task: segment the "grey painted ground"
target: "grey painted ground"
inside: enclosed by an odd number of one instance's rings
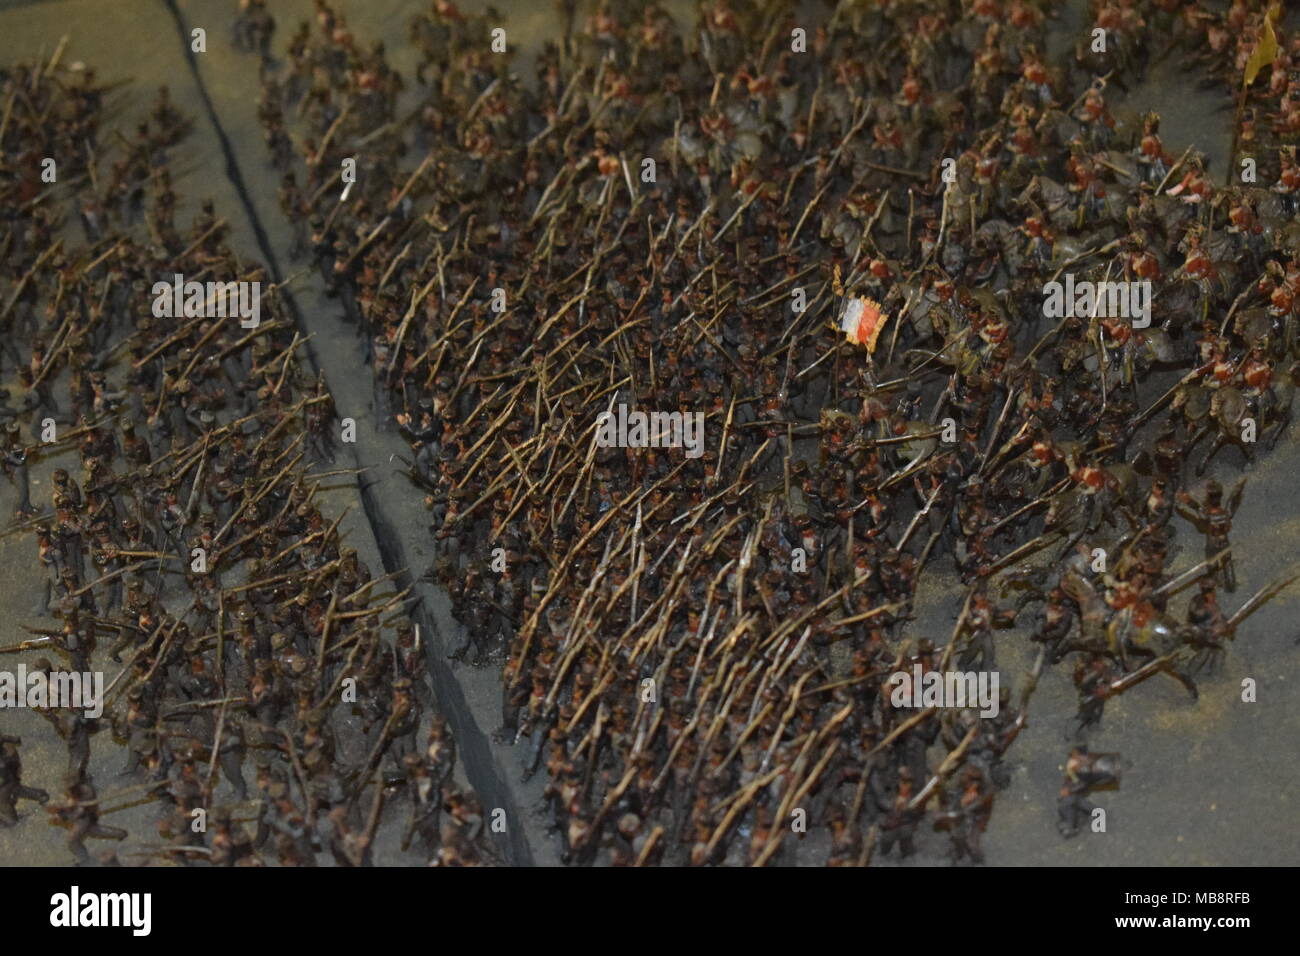
[[[1300,861],[1300,763],[1295,759],[1300,730],[1300,588],[1280,596],[1245,625],[1220,674],[1202,678],[1198,705],[1173,681],[1157,678],[1107,706],[1104,724],[1087,739],[1093,750],[1122,752],[1127,766],[1122,790],[1094,798],[1108,813],[1108,832],[1063,841],[1055,833],[1055,800],[1076,700],[1065,669],[1046,672],[1031,705],[1031,722],[1012,750],[1013,783],[999,796],[985,844],[990,865],[1293,864]],[[250,256],[274,259],[282,276],[303,268],[287,258],[290,235],[276,206],[276,184],[256,121],[257,64],[228,46],[235,0],[182,0],[172,9],[159,0],[47,0],[31,4],[0,3],[0,60],[54,47],[63,32],[72,36],[65,62],[80,58],[96,66],[104,79],[135,76],[137,87],[118,95],[121,126],[142,109],[158,83],[169,82],[175,100],[197,119],[175,188],[192,204],[177,216],[186,223],[199,196],[212,195]],[[315,336],[310,345],[344,415],[358,421],[357,464],[369,466],[363,495],[339,488],[333,507],[353,502],[348,538],[376,571],[409,568],[417,577],[431,559],[422,502],[389,456],[406,451],[400,438],[374,430],[369,374],[352,331],[309,276],[293,285],[302,323]],[[508,807],[510,857],[519,862],[556,863],[555,850],[537,814],[542,781],[520,784],[520,752],[490,738],[499,721],[498,667],[452,667],[439,658],[433,675],[440,704],[454,722],[469,777],[487,806]],[[1252,474],[1235,533],[1239,592],[1223,601],[1228,609],[1300,557],[1300,505],[1293,489],[1300,453],[1295,429]],[[1192,142],[1221,166],[1230,140],[1221,96],[1196,95],[1173,61],[1165,61],[1125,105],[1162,111],[1165,146],[1176,154]],[[22,639],[15,627],[32,601],[32,541],[0,538],[0,644]],[[383,38],[390,52],[400,49],[409,16],[425,5],[397,0],[335,0],[361,43]],[[25,736],[24,758],[34,785],[56,787],[64,755],[40,719],[20,712],[0,715],[0,727]],[[65,863],[61,832],[45,826],[42,812],[31,810],[22,828],[0,832],[0,863]],[[927,575],[920,594],[918,628],[942,641],[951,629],[958,586],[945,557]],[[513,43],[538,44],[558,22],[549,2],[498,2],[498,9],[527,11],[504,17]],[[422,621],[444,651],[456,639],[444,596],[423,585]],[[999,632],[999,662],[1007,674],[1024,673],[1030,661],[1025,629]],[[280,43],[299,18],[311,16],[311,0],[274,0]],[[96,740],[93,770],[102,791],[109,790],[121,753]],[[197,79],[187,62],[175,13],[185,28],[206,27],[209,52],[195,58]],[[1203,548],[1193,529],[1180,522],[1178,569],[1193,564]],[[916,865],[944,862],[946,836],[923,833]],[[157,811],[141,806],[110,819],[146,836]],[[1240,681],[1248,676],[1258,684],[1258,703],[1240,702]],[[1217,473],[1224,481],[1237,475],[1236,452],[1226,452]],[[0,486],[0,509],[9,512],[13,493]],[[396,55],[394,66],[409,72],[411,59]],[[39,479],[58,463],[50,460],[36,470]]]

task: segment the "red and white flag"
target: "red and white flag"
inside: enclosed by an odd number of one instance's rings
[[[883,312],[880,304],[870,298],[856,297],[849,299],[841,315],[840,328],[851,343],[865,345],[869,352],[874,352],[878,337],[889,316]]]

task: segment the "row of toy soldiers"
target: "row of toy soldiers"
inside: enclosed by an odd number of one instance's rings
[[[89,860],[86,839],[149,838],[100,821],[145,794],[161,798],[164,848],[122,855],[133,862],[158,856],[227,864],[273,859],[306,865],[322,852],[349,866],[369,863],[382,825],[391,826],[416,858],[454,866],[490,861],[483,809],[458,779],[452,733],[434,705],[423,643],[403,613],[406,594],[372,572],[340,532],[341,517],[318,496],[324,476],[308,469],[332,456],[334,409],[327,387],[299,353],[302,341],[263,267],[239,260],[213,204],[204,202],[188,231],[174,222],[180,200],[169,171],[170,154],[189,124],[162,93],[147,124],[118,144],[111,177],[77,167],[70,183],[88,245],[55,237],[63,196],[55,192],[33,204],[26,176],[2,181],[5,239],[6,349],[20,382],[0,395],[3,459],[20,519],[11,530],[32,534],[39,563],[30,581],[54,623],[0,654],[44,653],[31,664],[43,673],[114,669],[99,720],[71,708],[41,709],[69,755],[63,793],[47,807],[79,863]],[[176,273],[262,282],[263,323],[242,329],[236,317],[153,316],[153,284]],[[24,80],[31,87],[1,134],[6,163],[45,128],[35,104],[62,119],[97,109],[93,83],[52,66]],[[24,825],[19,801],[44,797],[23,781],[17,739],[5,738],[0,753],[0,825]],[[103,794],[90,778],[91,753],[113,748],[122,747],[125,786]],[[29,457],[50,456],[72,445],[80,469],[55,458],[48,498],[33,499]],[[257,807],[255,836],[243,828],[239,800]],[[383,807],[395,788],[409,795],[408,807]],[[193,826],[199,809],[213,813],[207,835]],[[259,758],[256,791],[245,777],[254,754]]]
[[[1214,188],[1201,155],[1166,156],[1156,117],[1120,132],[1086,63],[1047,64],[1044,4],[983,5],[958,27],[932,3],[841,16],[807,38],[825,71],[802,70],[755,8],[707,5],[696,24],[702,51],[662,11],[601,4],[583,29],[542,51],[534,90],[480,56],[478,23],[443,3],[415,24],[414,43],[449,53],[406,123],[361,83],[389,75],[326,2],[292,39],[289,78],[266,72],[263,121],[275,153],[285,214],[305,226],[298,242],[361,335],[382,428],[389,416],[412,446],[411,477],[427,494],[442,580],[480,661],[504,654],[503,730],[521,744],[524,773],[546,767],[549,817],[566,858],[586,863],[607,849],[618,862],[768,862],[791,847],[790,808],[815,797],[812,823],[836,829],[836,861],[862,863],[878,848],[907,854],[926,815],[949,831],[955,857],[973,860],[1038,672],[1023,675],[1013,725],[987,728],[890,706],[884,676],[906,665],[996,667],[1001,636],[1030,602],[1045,606],[1041,662],[1082,664],[1087,699],[1114,695],[1159,671],[1187,681],[1193,651],[1176,632],[1154,655],[1169,550],[1151,525],[1180,498],[1190,447],[1231,434],[1231,409],[1284,425],[1296,295],[1281,192]],[[1171,319],[1141,333],[1120,321],[1044,320],[1039,295],[1066,259],[1088,280],[1145,279]],[[592,448],[595,418],[619,404],[706,415],[706,443],[698,459],[671,448]],[[908,620],[927,573],[946,555],[966,588],[948,644],[911,636]],[[876,344],[841,340],[841,319],[870,296],[885,325]],[[1154,370],[1174,366],[1189,374],[1182,392],[1140,402]],[[1081,572],[1078,549],[1105,545],[1123,561],[1111,576]],[[367,145],[345,204],[333,175],[364,137]],[[1141,426],[1169,405],[1169,437],[1141,450]],[[1225,18],[1209,13],[1182,41],[1196,49]],[[1020,565],[1051,545],[1060,566],[1028,575]],[[289,157],[295,97],[302,96],[300,165]],[[1202,530],[1226,548],[1223,502]],[[1194,323],[1185,316],[1228,314],[1238,303],[1243,321]],[[893,48],[898,58],[867,69],[863,51]],[[1212,620],[1208,597],[1191,616]]]

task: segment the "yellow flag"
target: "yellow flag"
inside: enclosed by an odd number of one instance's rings
[[[1249,87],[1254,81],[1260,70],[1272,63],[1276,54],[1278,47],[1273,25],[1273,21],[1279,12],[1279,8],[1274,4],[1265,17],[1261,36],[1246,64],[1244,74],[1244,86]]]

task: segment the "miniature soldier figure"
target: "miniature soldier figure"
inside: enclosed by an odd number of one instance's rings
[[[978,668],[984,670],[995,668],[995,654],[993,636],[993,628],[1005,628],[1014,625],[1017,611],[996,608],[987,596],[987,579],[981,578],[971,599],[966,619],[963,625],[963,632],[969,635],[968,642],[961,658],[962,666],[968,666],[978,661]]]
[[[1063,643],[1073,624],[1073,614],[1064,591],[1058,585],[1050,590],[1039,613],[1039,619],[1031,640],[1045,645],[1048,663],[1056,663],[1064,656]]]
[[[149,464],[152,458],[152,454],[148,441],[135,432],[135,423],[130,417],[124,416],[120,421],[120,426],[123,434],[122,443],[122,452],[124,458],[131,469],[139,469]]]
[[[1096,790],[1118,788],[1120,783],[1120,763],[1118,754],[1092,754],[1085,746],[1078,746],[1072,749],[1066,763],[1065,774],[1058,798],[1058,832],[1065,838],[1076,836],[1087,821],[1095,808],[1085,797]]]
[[[1231,637],[1223,614],[1218,604],[1214,575],[1205,575],[1198,581],[1198,591],[1189,602],[1187,613],[1187,624],[1194,646],[1204,655],[1202,663],[1215,664],[1224,652],[1226,643]]]
[[[15,421],[9,423],[6,429],[5,445],[0,450],[0,460],[7,476],[18,492],[18,501],[13,512],[20,518],[33,516],[37,512],[30,500],[30,488],[27,461],[27,450],[21,445],[20,425]]]
[[[881,825],[881,855],[887,855],[895,845],[899,845],[900,855],[905,858],[915,852],[913,837],[917,823],[924,812],[922,808],[909,809],[908,805],[915,795],[913,771],[904,765],[897,770],[898,783],[892,802],[879,807],[886,814]]]
[[[1102,654],[1092,653],[1078,663],[1075,669],[1073,677],[1079,699],[1076,733],[1080,733],[1085,729],[1100,723],[1106,699],[1110,696],[1110,685],[1116,676],[1114,664]]]
[[[325,384],[323,373],[318,377],[313,398],[318,400],[307,406],[306,411],[307,432],[317,460],[322,463],[331,463],[335,460],[332,427],[335,417],[334,402]]]
[[[1231,531],[1232,519],[1241,501],[1245,483],[1244,477],[1237,484],[1225,505],[1222,486],[1213,479],[1207,481],[1204,502],[1199,502],[1188,492],[1178,493],[1179,513],[1194,524],[1205,536],[1205,558],[1209,560],[1230,547],[1229,536]],[[1230,552],[1219,564],[1216,573],[1220,585],[1230,593],[1236,590],[1235,566]]]
[[[248,800],[248,789],[242,773],[242,764],[245,751],[245,741],[242,721],[228,713],[221,738],[219,750],[219,761],[223,773],[234,788],[239,801]]]
[[[217,806],[212,813],[212,823],[213,827],[211,865],[220,867],[241,866],[263,866],[262,861],[257,855],[251,839],[240,824],[233,822],[229,808]]]
[[[79,776],[84,774],[89,764],[91,751],[90,736],[98,727],[98,720],[86,717],[82,710],[67,706],[56,706],[53,701],[49,707],[37,708],[39,714],[48,721],[65,744],[68,752],[68,771]],[[85,662],[77,662],[77,669],[84,671],[89,664]]]
[[[407,849],[416,837],[430,856],[438,850],[439,818],[442,801],[441,792],[432,769],[418,755],[408,754],[402,761],[406,774],[407,792],[411,801],[410,817],[402,839],[402,850]]]
[[[434,703],[428,684],[428,675],[424,643],[418,636],[417,626],[408,621],[404,621],[398,625],[396,642],[399,674],[411,681],[416,700],[423,707],[432,708]]]
[[[43,581],[40,587],[40,597],[33,612],[40,616],[44,616],[49,613],[49,603],[53,587],[59,578],[62,568],[62,559],[58,548],[54,545],[52,532],[48,524],[42,524],[37,527],[38,559],[43,572]]]
[[[44,790],[23,785],[21,757],[18,749],[23,742],[18,736],[0,735],[0,827],[12,827],[17,823],[16,800],[21,799],[33,800],[45,804],[50,797]]]
[[[955,861],[960,862],[964,857],[976,864],[982,863],[984,858],[979,845],[980,834],[986,829],[991,813],[993,797],[989,790],[982,771],[977,766],[968,766],[962,774],[962,790],[952,798],[950,809],[944,813],[936,823],[936,829],[949,829],[952,842]]]
[[[70,774],[65,781],[65,799],[63,803],[50,807],[49,811],[56,819],[68,824],[70,831],[67,841],[68,848],[82,865],[88,865],[91,859],[83,843],[86,837],[119,840],[127,838],[127,831],[99,823],[99,800],[91,778]]]

